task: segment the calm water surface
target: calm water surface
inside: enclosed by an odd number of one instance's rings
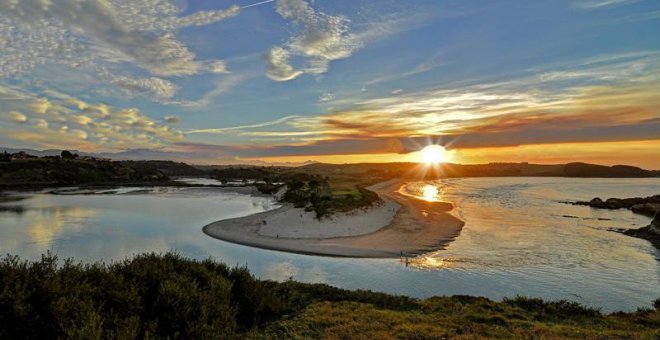
[[[203,235],[201,227],[216,220],[247,215],[276,207],[277,203],[266,197],[252,197],[215,188],[123,188],[119,191],[93,195],[84,192],[55,195],[41,193],[21,194],[25,200],[0,204],[0,252],[20,255],[24,259],[36,259],[48,249],[62,257],[72,257],[84,261],[123,259],[133,254],[148,251],[163,252],[173,250],[194,258],[214,258],[230,264],[246,265],[259,277],[279,280],[294,279],[307,282],[322,282],[349,289],[361,288],[420,297],[459,294],[479,295],[497,299],[507,296],[524,295],[555,299],[570,299],[608,311],[629,310],[650,306],[652,300],[660,297],[660,253],[646,241],[611,232],[609,228],[627,228],[647,225],[651,219],[624,210],[607,211],[563,204],[561,200],[587,200],[594,198],[645,196],[660,193],[660,179],[481,178],[471,178],[409,184],[403,189],[413,195],[428,193],[427,185],[436,186],[439,200],[454,202],[456,208],[452,213],[467,222],[460,236],[445,249],[417,259],[407,266],[399,260],[374,260],[315,257],[262,250],[219,241]]]

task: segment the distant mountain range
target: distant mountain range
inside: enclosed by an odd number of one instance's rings
[[[660,170],[647,170],[632,166],[622,165],[607,166],[584,163],[553,164],[549,165],[539,164],[532,164],[524,163],[457,164],[447,163],[434,166],[428,166],[416,163],[364,163],[339,165],[318,163],[299,167],[298,170],[307,173],[323,175],[327,174],[342,175],[363,175],[375,177],[394,178],[441,178],[458,177],[594,177],[627,178],[660,177]]]
[[[108,152],[92,153],[68,149],[72,153],[76,153],[81,156],[86,156],[116,160],[164,160],[196,164],[189,161],[190,154],[185,152],[176,152],[147,149],[134,149],[112,153]],[[317,163],[314,161],[308,161],[299,163],[281,162],[272,163],[260,161],[226,160],[218,161],[218,165],[243,165],[266,166],[278,166],[295,167]],[[23,151],[31,155],[42,157],[47,156],[52,156],[61,155],[62,149],[53,149],[41,150],[21,148],[4,148],[0,147],[0,153],[6,151],[9,153],[15,153]],[[208,163],[202,165],[214,165],[211,158]]]

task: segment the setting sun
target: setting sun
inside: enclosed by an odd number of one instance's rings
[[[447,150],[443,146],[437,145],[430,145],[423,148],[420,152],[421,158],[423,163],[432,164],[441,163],[449,161],[450,156]]]

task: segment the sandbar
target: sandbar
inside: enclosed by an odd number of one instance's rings
[[[378,194],[383,200],[382,204],[366,209],[360,209],[344,214],[336,214],[332,217],[319,221],[314,218],[313,214],[287,204],[276,209],[248,216],[218,221],[205,226],[203,230],[207,235],[228,242],[265,249],[312,255],[369,258],[398,258],[402,256],[413,256],[445,248],[459,234],[465,222],[450,214],[453,204],[446,202],[431,202],[398,193],[403,183],[397,179],[376,184],[368,188]]]

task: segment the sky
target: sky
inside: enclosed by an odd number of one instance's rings
[[[0,0],[0,148],[68,149],[149,159],[170,159],[199,164],[292,164],[314,161],[337,163],[419,161],[419,150],[429,144],[441,144],[448,150],[454,163],[513,162],[556,163],[580,161],[603,164],[628,164],[660,170],[660,0],[570,0],[506,1],[412,0],[140,0]]]

